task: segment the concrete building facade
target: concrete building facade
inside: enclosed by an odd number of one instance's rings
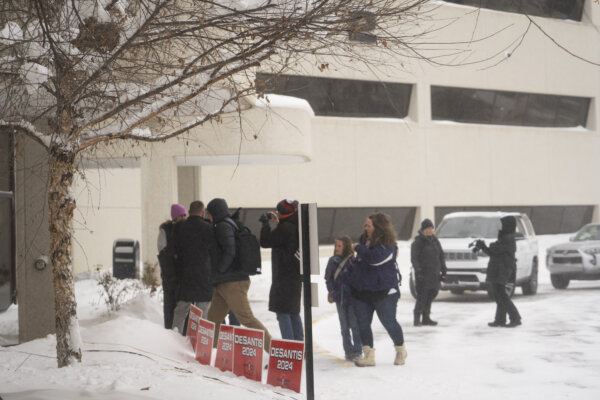
[[[357,64],[335,63],[321,71],[312,61],[285,76],[272,75],[267,65],[257,72],[264,81],[268,102],[249,98],[250,108],[240,116],[225,116],[222,123],[198,128],[184,138],[157,145],[124,146],[98,149],[83,166],[86,179],[76,182],[75,273],[111,268],[113,240],[125,237],[141,241],[143,263],[155,264],[158,227],[168,216],[171,203],[180,203],[187,207],[191,201],[225,197],[232,208],[243,207],[250,227],[259,213],[285,197],[318,204],[323,213],[318,225],[323,243],[340,233],[359,234],[366,214],[378,208],[391,214],[403,240],[410,238],[422,217],[439,220],[447,211],[469,209],[518,209],[529,213],[539,233],[571,232],[587,221],[599,221],[600,193],[597,178],[600,167],[600,49],[599,45],[600,7],[592,1],[578,1],[581,13],[569,20],[557,12],[531,18],[544,30],[537,29],[524,14],[510,10],[470,7],[467,1],[435,2],[435,21],[455,21],[432,36],[432,41],[463,44],[453,57],[446,53],[438,60],[433,47],[427,54],[432,63],[414,59],[382,60],[380,64],[367,69]],[[32,228],[25,214],[44,205],[35,203],[25,188],[35,184],[32,177],[17,174],[12,190],[16,221],[15,257],[21,341],[53,331],[51,322],[34,331],[26,322],[49,310],[26,304],[37,287],[52,287],[44,271],[32,271],[35,259],[44,254],[45,241],[37,239],[34,249],[28,243]],[[26,171],[28,156],[17,158],[15,171]],[[366,52],[377,52],[373,44],[362,43]]]

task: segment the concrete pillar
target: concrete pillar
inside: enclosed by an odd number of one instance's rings
[[[142,208],[142,232],[141,255],[142,266],[146,263],[157,264],[157,247],[156,243],[160,224],[169,219],[170,219],[170,205],[177,202],[177,167],[175,157],[161,157],[154,155],[152,159],[146,158],[142,158],[140,163],[142,186],[141,184]]]
[[[201,199],[200,186],[200,167],[192,166],[182,166],[178,168],[178,199],[179,203],[188,209],[191,202],[195,200],[201,200],[206,205],[208,199]]]
[[[55,332],[55,317],[52,267],[49,262],[45,266],[41,262],[36,269],[35,262],[39,257],[49,257],[50,241],[48,227],[48,215],[46,182],[48,182],[48,156],[44,148],[37,143],[21,135],[16,142],[15,177],[17,182],[15,186],[16,273],[19,332],[19,341],[24,342],[43,337]]]

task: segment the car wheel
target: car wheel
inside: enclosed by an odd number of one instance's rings
[[[450,291],[451,293],[456,295],[460,295],[464,294],[464,290],[462,289],[451,289]]]
[[[537,259],[533,259],[532,266],[531,274],[528,280],[522,287],[522,291],[523,295],[534,295],[537,293],[538,283],[538,266]]]
[[[552,274],[551,277],[551,282],[553,287],[557,289],[565,289],[568,287],[570,280],[562,275]]]
[[[415,299],[417,298],[416,287],[413,274],[412,271],[411,271],[409,279],[409,286],[411,294]]]

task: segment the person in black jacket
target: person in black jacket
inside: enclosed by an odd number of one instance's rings
[[[186,208],[179,204],[173,204],[171,207],[171,219],[160,225],[157,241],[158,256],[163,292],[163,303],[164,325],[165,329],[172,329],[173,324],[174,312],[176,305],[176,299],[177,279],[175,267],[175,248],[174,227],[176,223],[185,221],[187,214]]]
[[[212,285],[215,287],[207,319],[215,323],[215,330],[214,337],[218,338],[220,325],[229,311],[233,312],[241,324],[249,328],[263,330],[265,335],[264,340],[264,349],[269,352],[271,337],[266,327],[253,315],[248,298],[248,292],[250,285],[250,280],[248,275],[242,271],[237,262],[244,262],[235,258],[236,252],[235,231],[238,225],[231,217],[227,203],[224,199],[216,198],[208,203],[207,208],[211,221],[215,227],[215,236],[218,247],[218,256],[213,264]],[[216,348],[217,341],[213,344]]]
[[[260,243],[262,248],[271,248],[272,272],[272,283],[269,295],[269,310],[276,313],[281,333],[282,339],[304,341],[302,321],[300,315],[300,306],[302,282],[300,272],[299,258],[297,257],[299,246],[297,209],[298,201],[281,200],[277,205],[277,213],[269,212],[267,217],[261,216],[262,227],[260,237]],[[269,221],[273,221],[277,226],[272,230]]]
[[[414,309],[414,326],[429,325],[433,326],[438,325],[436,321],[431,320],[430,316],[432,303],[440,288],[440,282],[446,274],[447,270],[443,250],[439,241],[434,234],[434,226],[431,220],[425,218],[421,224],[421,228],[418,235],[414,240],[411,246],[411,260],[415,276],[415,282],[417,297]]]
[[[185,335],[184,329],[185,321],[192,303],[203,311],[203,315],[207,314],[212,296],[211,275],[211,263],[217,255],[217,245],[211,225],[204,218],[205,213],[204,204],[200,201],[193,201],[190,206],[188,218],[175,226],[175,245],[177,257],[176,264],[177,278],[178,282],[176,291],[177,303],[175,308],[173,325],[181,334]]]
[[[478,240],[475,247],[475,251],[480,249],[490,256],[487,269],[486,283],[490,286],[496,305],[496,311],[494,321],[487,324],[492,327],[515,327],[521,325],[521,317],[516,307],[510,298],[506,290],[507,284],[514,284],[516,279],[516,261],[515,257],[516,249],[515,233],[516,229],[516,221],[515,217],[509,215],[501,218],[502,227],[498,234],[498,240],[492,243],[488,247],[483,240]],[[508,313],[510,320],[509,324],[506,324],[506,316]]]

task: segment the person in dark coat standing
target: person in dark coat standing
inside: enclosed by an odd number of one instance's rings
[[[434,234],[434,226],[431,220],[425,218],[421,224],[421,229],[411,245],[411,260],[415,276],[415,282],[417,297],[414,309],[414,326],[429,325],[434,326],[438,323],[430,318],[431,308],[432,303],[440,288],[440,282],[446,275],[447,270],[443,250],[439,241]]]
[[[510,298],[507,292],[507,284],[514,284],[516,279],[516,258],[515,260],[516,246],[515,234],[516,230],[516,221],[515,217],[510,215],[501,218],[502,227],[498,234],[498,240],[492,243],[488,247],[483,240],[478,240],[474,250],[481,250],[490,256],[487,269],[486,283],[490,286],[496,305],[496,311],[494,321],[487,324],[492,327],[515,327],[521,325],[521,317],[516,307]],[[511,321],[506,325],[506,317],[507,313]]]
[[[175,308],[173,325],[181,334],[185,335],[184,328],[190,305],[193,304],[202,310],[205,316],[208,310],[212,296],[211,275],[211,263],[217,255],[217,245],[211,225],[204,218],[204,204],[200,201],[193,201],[190,206],[188,218],[175,226],[175,243],[177,258],[176,264],[178,281],[176,294],[177,304]]]
[[[264,349],[268,352],[270,348],[271,335],[267,329],[254,315],[251,309],[248,297],[248,291],[250,287],[250,279],[248,275],[240,270],[240,266],[236,264],[237,260],[235,260],[236,251],[235,232],[237,225],[231,217],[228,206],[225,200],[220,198],[215,198],[208,203],[207,208],[211,221],[215,227],[215,237],[218,244],[218,256],[213,264],[212,283],[214,287],[214,291],[207,319],[215,323],[215,330],[214,337],[218,339],[221,322],[231,309],[241,324],[247,327],[264,331]],[[215,339],[214,346],[218,343]]]
[[[302,282],[300,272],[299,258],[297,257],[299,245],[297,207],[298,201],[282,200],[277,205],[277,213],[269,212],[267,218],[263,215],[260,220],[262,224],[260,243],[263,248],[271,248],[272,272],[272,283],[269,295],[269,310],[276,314],[280,329],[282,338],[300,341],[304,340],[302,321],[300,315],[300,306]],[[273,221],[277,226],[272,230],[268,221]]]
[[[176,223],[185,221],[187,214],[186,208],[179,204],[173,204],[171,207],[171,219],[160,225],[157,241],[158,256],[163,292],[163,303],[164,325],[165,329],[172,329],[173,324],[174,312],[176,305],[176,299],[177,279],[175,263],[175,248],[174,227]]]

